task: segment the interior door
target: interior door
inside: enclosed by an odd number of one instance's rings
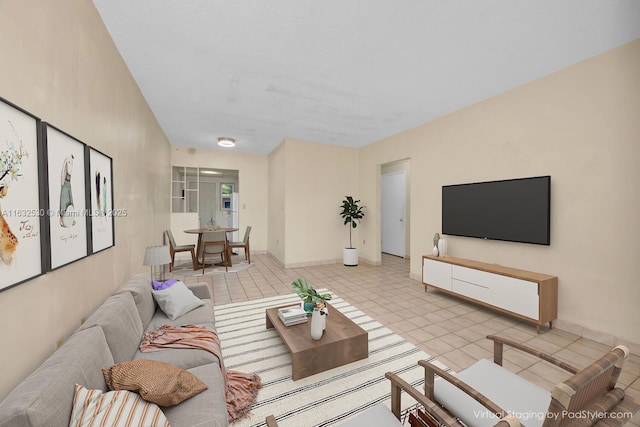
[[[406,251],[405,217],[406,203],[406,178],[404,172],[396,172],[382,175],[381,188],[381,200],[382,204],[381,215],[381,244],[382,252],[396,256],[405,257]]]

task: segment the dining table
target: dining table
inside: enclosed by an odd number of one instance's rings
[[[202,267],[199,258],[201,251],[201,242],[203,233],[209,231],[223,231],[227,233],[235,232],[239,230],[238,228],[228,227],[205,227],[201,228],[190,229],[184,230],[185,233],[190,234],[197,234],[198,236],[196,250],[196,254],[197,262],[194,271]],[[225,257],[228,267],[232,267],[231,254],[231,248],[226,244]],[[216,264],[217,265],[224,265],[224,262]]]

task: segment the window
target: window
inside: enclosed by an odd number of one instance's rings
[[[172,173],[171,208],[171,212],[198,212],[198,168],[177,166],[172,166]]]

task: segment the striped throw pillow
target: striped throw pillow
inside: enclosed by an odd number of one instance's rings
[[[125,427],[170,427],[168,420],[157,405],[144,400],[137,394],[126,390],[105,392],[101,390],[91,390],[76,384],[71,417],[70,427],[87,427],[102,426]]]

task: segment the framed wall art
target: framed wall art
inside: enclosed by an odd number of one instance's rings
[[[104,154],[92,148],[88,147],[88,157],[89,171],[88,175],[90,192],[90,199],[91,213],[89,217],[91,224],[91,253],[95,253],[108,248],[114,246],[114,241],[113,176],[112,159]]]
[[[46,148],[48,212],[48,223],[50,246],[50,263],[48,267],[52,270],[87,256],[88,252],[87,189],[86,190],[85,144],[60,130],[47,123],[43,123],[44,144]]]
[[[44,260],[45,256],[42,232],[45,216],[44,201],[39,189],[42,184],[42,177],[39,172],[42,168],[42,154],[40,140],[41,120],[0,97],[0,292],[43,274],[45,270]]]

